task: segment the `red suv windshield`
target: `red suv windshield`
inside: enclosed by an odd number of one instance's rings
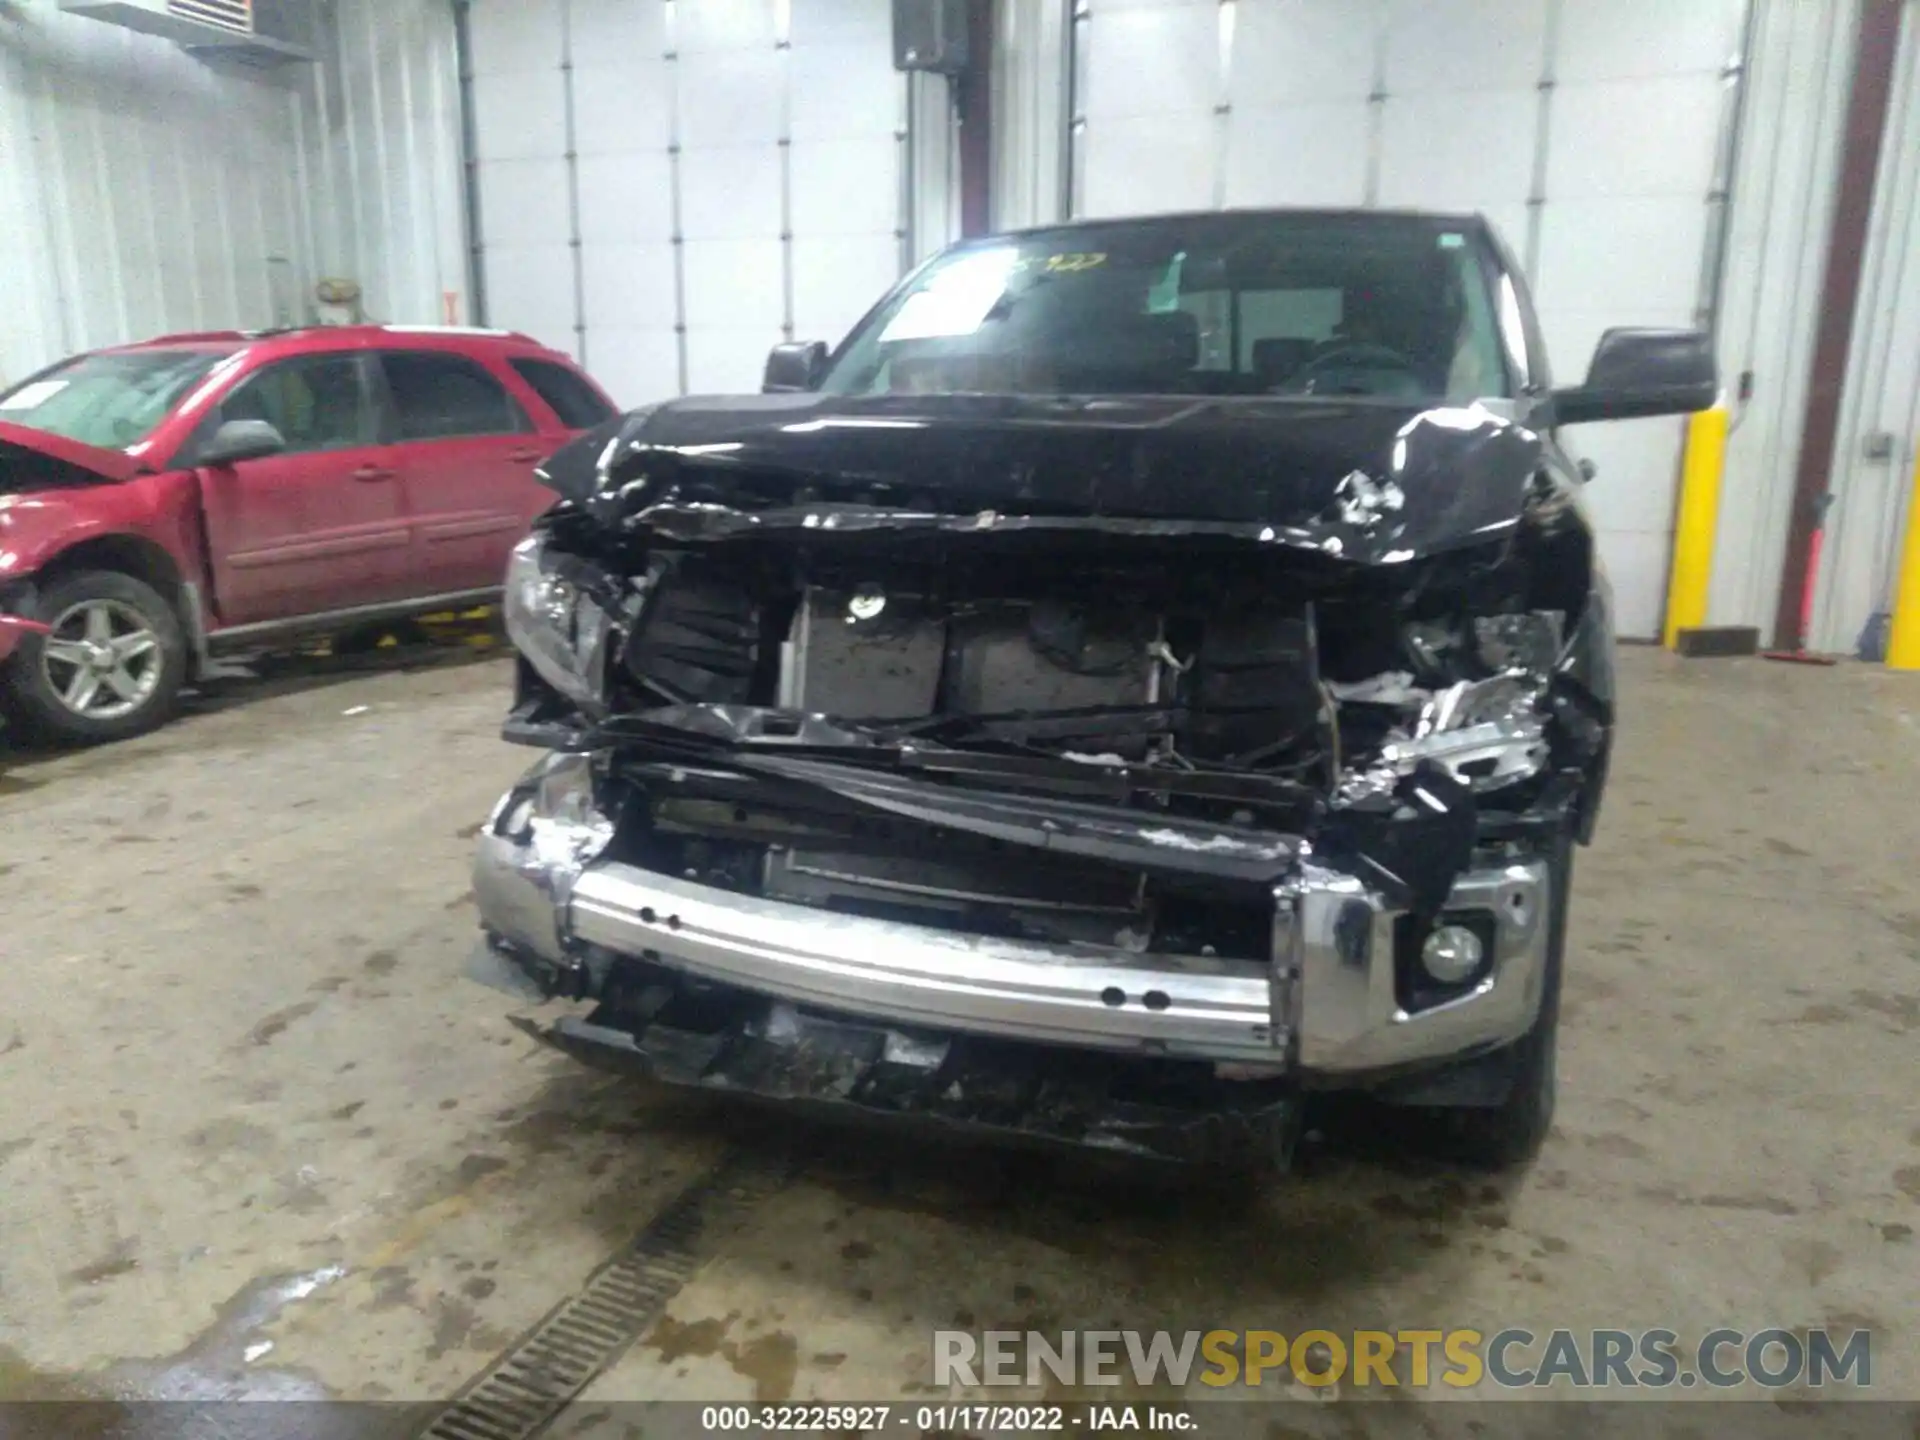
[[[203,349],[97,352],[77,357],[0,395],[0,419],[103,448],[123,448],[146,438],[184,397],[228,352]]]

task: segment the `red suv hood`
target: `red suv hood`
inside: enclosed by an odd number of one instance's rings
[[[21,450],[36,452],[92,472],[110,481],[124,482],[141,472],[139,463],[123,451],[99,447],[16,424],[0,421],[0,476],[10,453]]]

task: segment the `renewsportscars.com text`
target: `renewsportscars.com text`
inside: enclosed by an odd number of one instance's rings
[[[1843,1386],[1864,1391],[1872,1385],[1870,1331],[1718,1329],[1688,1344],[1672,1330],[1560,1329],[1539,1333],[1517,1327],[1490,1332],[1458,1328],[1350,1331],[1306,1330],[1290,1335],[1277,1331],[935,1331],[932,1380],[936,1387],[1079,1385],[1253,1386],[1289,1377],[1309,1386],[1498,1388],[1521,1389],[1561,1386],[1579,1389],[1730,1387]]]

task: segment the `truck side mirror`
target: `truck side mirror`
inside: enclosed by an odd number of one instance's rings
[[[202,466],[224,466],[281,453],[287,448],[285,439],[275,426],[265,420],[244,419],[224,422],[200,449],[195,463]]]
[[[1597,346],[1584,384],[1554,390],[1552,412],[1555,425],[1692,413],[1712,407],[1718,394],[1717,368],[1709,335],[1699,330],[1616,328],[1605,331]]]
[[[810,391],[816,388],[825,371],[828,350],[822,341],[783,343],[772,348],[764,368],[762,393],[785,393]]]

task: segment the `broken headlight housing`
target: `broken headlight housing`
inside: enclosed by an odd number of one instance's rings
[[[508,636],[533,669],[560,693],[581,706],[599,709],[604,688],[608,651],[616,633],[613,617],[592,591],[592,579],[581,562],[550,547],[545,536],[537,532],[520,541],[511,552],[504,584],[503,611]]]
[[[1483,674],[1442,684],[1420,684],[1410,671],[1392,671],[1352,684],[1329,683],[1328,692],[1337,703],[1357,703],[1398,715],[1381,744],[1345,771],[1336,790],[1336,803],[1352,806],[1391,798],[1401,780],[1423,764],[1438,764],[1456,781],[1479,793],[1497,790],[1539,774],[1550,761],[1546,704],[1551,672],[1561,652],[1564,617],[1555,611],[1478,618],[1474,623],[1473,657]],[[1410,626],[1406,648],[1428,671],[1450,669],[1433,638]]]

